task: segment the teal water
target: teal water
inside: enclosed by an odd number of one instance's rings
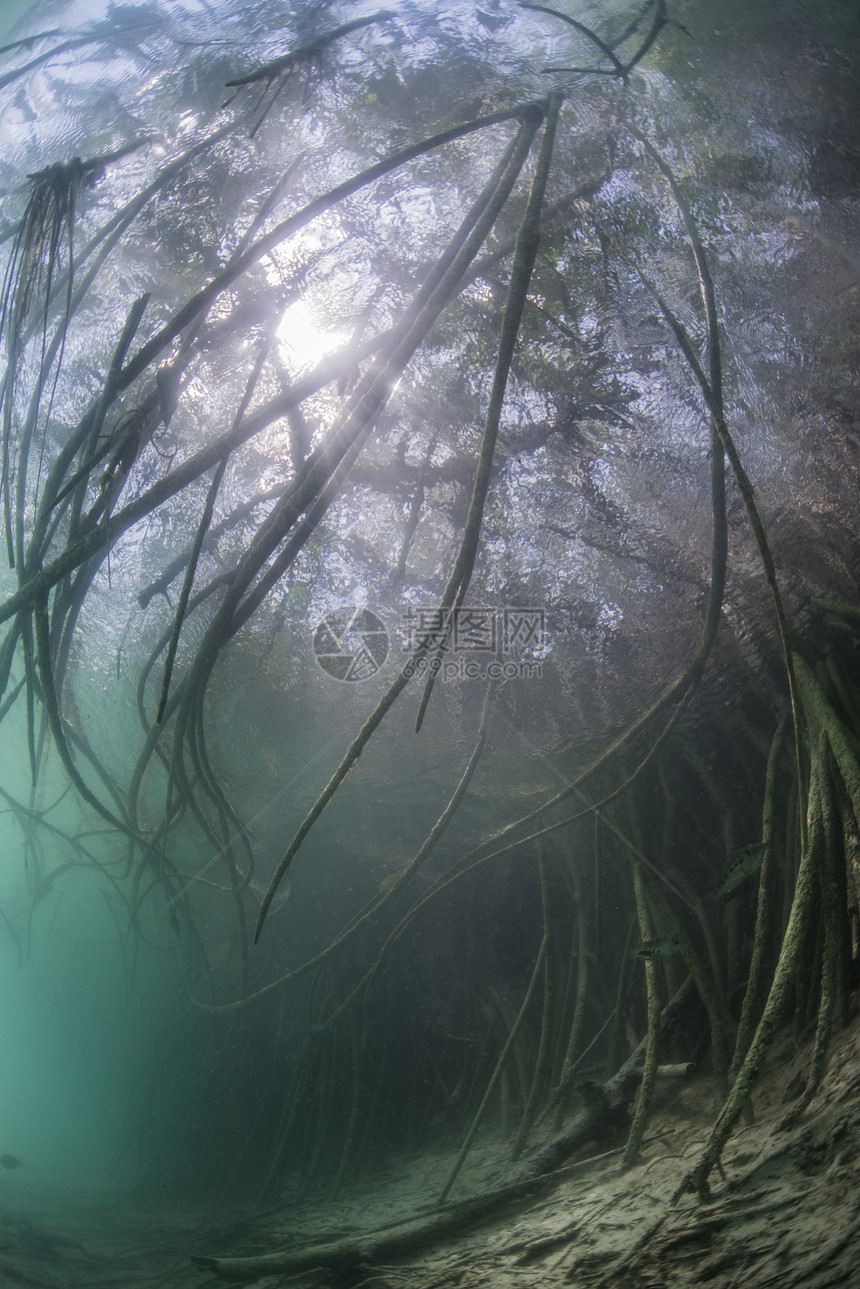
[[[3,1204],[15,1208],[22,1193],[31,1201],[43,1186],[49,1191],[98,1192],[117,1177],[118,1149],[142,1095],[141,1075],[152,1062],[153,1050],[179,983],[169,946],[134,948],[120,907],[98,872],[80,863],[63,871],[70,861],[69,846],[49,836],[28,859],[23,837],[32,829],[9,812],[2,817],[3,888],[0,903],[3,912],[1,1005],[4,1042],[0,1079],[0,1138],[2,1153],[17,1156],[21,1166],[2,1172]],[[20,768],[7,742],[1,781],[7,791],[20,784]],[[48,818],[59,826],[79,813],[68,797]],[[107,862],[115,861],[108,838],[96,845]]]

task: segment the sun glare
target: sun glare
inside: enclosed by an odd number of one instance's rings
[[[318,361],[344,344],[348,337],[344,331],[327,328],[321,323],[318,313],[308,301],[299,298],[286,309],[277,328],[277,335],[282,356],[292,369],[304,370],[314,366]]]

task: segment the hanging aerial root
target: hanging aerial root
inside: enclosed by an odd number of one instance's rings
[[[215,469],[188,561],[173,624],[163,671],[161,688],[156,710],[155,723],[160,724],[164,715],[180,633],[187,609],[199,558],[205,538],[210,526],[215,504],[230,456],[225,454]],[[241,424],[251,400],[274,338],[273,334],[261,345],[233,420],[233,431]]]
[[[775,816],[776,792],[780,762],[785,746],[786,721],[782,718],[773,737],[768,760],[762,816],[762,833],[764,852],[760,870],[753,946],[740,1018],[737,1030],[730,1074],[735,1077],[747,1052],[752,1032],[754,1016],[759,1004],[759,998],[763,983],[765,961],[770,924],[774,880]]]
[[[440,840],[462,801],[479,762],[485,745],[494,689],[492,685],[487,689],[476,743],[465,769],[449,801],[411,861],[398,876],[392,886],[353,919],[324,949],[302,964],[247,996],[226,1004],[201,1005],[212,1011],[225,1011],[245,1006],[271,992],[293,982],[313,969],[321,967],[330,956],[347,945],[360,931],[373,923],[384,907],[394,900],[425,862]],[[381,964],[382,958],[407,921],[414,915],[425,901],[421,899],[387,941],[375,963],[346,998],[341,1002],[333,1016],[347,1009],[369,986]]]
[[[650,1105],[658,1062],[658,1040],[659,1020],[661,1011],[657,983],[657,962],[647,959],[644,964],[646,979],[647,1013],[647,1030],[646,1047],[641,1080],[637,1093],[633,1117],[622,1161],[622,1168],[627,1169],[636,1163],[649,1118]],[[639,931],[644,944],[654,939],[654,927],[649,909],[642,866],[635,862],[633,869],[633,876]]]
[[[466,269],[483,243],[502,207],[506,203],[527,156],[544,113],[532,104],[524,114],[516,148],[510,152],[503,173],[497,177],[479,210],[475,209],[472,231],[462,228],[462,244],[453,256],[444,274],[414,317],[408,319],[405,334],[392,349],[381,369],[373,374],[371,383],[351,410],[339,432],[348,438],[344,451],[355,436],[369,433],[370,425],[390,392],[393,371],[402,371],[434,320],[449,301]],[[278,865],[260,907],[254,935],[255,942],[259,937],[271,902],[279,884],[308,832],[358,760],[366,744],[413,676],[416,659],[426,655],[433,635],[432,629],[419,641],[413,654],[353,740],[332,777],[303,821]],[[451,606],[452,599],[442,606],[445,613]]]
[[[261,66],[253,71],[225,82],[227,88],[240,87],[263,80],[268,80],[290,70],[300,62],[315,56],[327,45],[360,28],[371,25],[396,16],[391,10],[382,10],[368,16],[352,20],[318,36],[314,40],[296,48],[288,53]]]
[[[549,101],[543,138],[526,208],[519,231],[504,312],[493,383],[490,395],[471,499],[458,554],[439,606],[440,619],[444,625],[444,637],[438,644],[419,705],[415,725],[416,731],[420,730],[442,655],[451,629],[451,610],[462,603],[468,589],[476,557],[507,383],[538,247],[541,213],[552,160],[555,135],[562,100],[560,95],[552,95]]]
[[[43,602],[35,606],[34,616],[36,655],[42,699],[56,747],[68,775],[81,797],[112,826],[131,839],[139,840],[128,824],[114,815],[92,791],[84,781],[72,757],[60,713],[51,662],[47,603]]]
[[[572,863],[570,876],[576,907],[576,933],[574,942],[576,949],[576,989],[572,1016],[558,1083],[551,1100],[556,1112],[556,1123],[560,1126],[567,1110],[574,1074],[581,1055],[580,1050],[590,990],[591,964],[593,960],[592,944],[590,939],[586,904],[581,892],[579,877]],[[570,950],[573,957],[573,943]]]
[[[366,1279],[369,1264],[408,1255],[428,1245],[473,1227],[523,1200],[557,1184],[559,1171],[575,1152],[587,1144],[614,1136],[620,1123],[626,1120],[627,1108],[638,1083],[645,1050],[644,1040],[608,1083],[583,1087],[584,1108],[570,1128],[536,1152],[507,1185],[463,1200],[419,1212],[414,1219],[405,1219],[375,1230],[337,1240],[244,1257],[192,1255],[192,1263],[228,1282],[251,1282],[273,1274],[296,1275],[314,1268],[345,1276]],[[660,1039],[672,1031],[689,1007],[694,993],[688,981],[661,1012]]]
[[[804,786],[804,763],[800,703],[788,625],[771,550],[755,498],[755,491],[742,462],[726,419],[722,393],[722,363],[715,290],[706,253],[690,207],[671,168],[646,137],[628,123],[627,128],[640,143],[666,180],[684,222],[696,263],[707,319],[708,335],[709,373],[705,374],[688,331],[653,285],[634,263],[634,270],[652,295],[670,326],[699,385],[711,416],[713,428],[729,460],[747,515],[770,591],[778,626],[791,707],[798,786],[802,795]],[[806,825],[805,812],[800,812],[802,835]]]
[[[705,670],[719,625],[725,589],[728,549],[728,530],[726,504],[725,451],[719,428],[712,417],[711,466],[712,548],[708,602],[698,646],[680,676],[673,680],[643,713],[615,739],[577,779],[577,783],[583,782],[645,734],[659,717],[668,712],[668,718],[642,761],[623,786],[604,799],[609,801],[638,776],[675,725],[692,698]],[[714,405],[713,409],[722,414],[721,360],[713,285],[704,263],[703,293],[705,297],[708,328],[710,379],[704,375],[686,332],[658,295],[658,302],[674,323],[684,352]],[[498,837],[528,822],[538,814],[557,805],[572,793],[582,796],[575,784],[569,784],[537,809],[506,827]],[[640,273],[646,286],[654,293],[654,289]],[[606,238],[615,245],[614,239]]]
[[[444,145],[495,125],[516,120],[528,121],[536,111],[540,121],[544,108],[538,103],[522,104],[459,124],[393,153],[359,172],[313,200],[300,210],[292,214],[236,256],[212,279],[184,304],[162,328],[143,345],[124,367],[120,387],[125,390],[191,324],[196,322],[233,283],[284,241],[343,200],[387,174]]]
[[[257,588],[248,588],[275,550],[295,526],[303,542],[307,534],[305,521],[313,514],[316,523],[318,505],[332,500],[331,487],[343,468],[355,460],[396,383],[439,314],[457,292],[464,274],[479,250],[511,192],[527,156],[543,113],[533,105],[524,107],[520,129],[446,248],[390,335],[389,342],[362,379],[321,446],[310,455],[293,483],[286,489],[245,552],[201,644],[189,673],[194,685],[188,687],[177,720],[174,745],[179,750],[193,692],[199,702],[219,651],[248,611],[248,603],[256,604]],[[279,556],[279,571],[285,571]]]
[[[555,966],[555,939],[552,926],[552,906],[548,882],[547,866],[542,847],[539,843],[538,862],[544,935],[547,945],[543,977],[544,991],[539,1042],[531,1083],[522,1117],[512,1151],[512,1159],[518,1159],[524,1147],[537,1113],[539,1100],[547,1086],[552,1058],[552,1045],[555,1016],[556,975]]]
[[[614,74],[626,83],[627,70],[614,51],[613,46],[604,41],[598,34],[581,22],[562,12],[541,4],[533,3],[529,0],[519,0],[518,8],[546,13],[557,18],[571,26],[589,39],[604,55],[610,63]],[[581,69],[553,68],[545,71],[572,71]],[[608,69],[592,69],[596,71],[605,71]]]
[[[499,1083],[507,1061],[511,1054],[528,1011],[536,986],[544,967],[549,942],[546,928],[545,929],[529,982],[519,1010],[509,1032],[480,1104],[473,1118],[454,1165],[438,1197],[437,1205],[442,1205],[450,1192],[468,1154],[487,1107]]]
[[[546,13],[561,20],[588,38],[611,64],[609,68],[579,67],[548,67],[543,69],[545,73],[590,74],[607,75],[617,78],[626,86],[629,74],[642,59],[654,43],[661,29],[668,22],[665,0],[657,0],[651,26],[637,51],[625,62],[614,51],[629,39],[637,30],[650,4],[646,4],[642,10],[611,44],[605,41],[589,27],[560,10],[528,0],[520,0],[519,8]]]
[[[251,138],[257,132],[274,104],[285,83],[297,68],[302,65],[309,66],[319,62],[321,55],[328,45],[358,29],[397,17],[392,11],[383,10],[370,15],[347,22],[327,32],[281,56],[242,76],[226,81],[226,87],[238,90],[247,85],[263,83],[264,91],[269,90],[269,101],[256,109],[257,118],[250,132]],[[232,97],[221,106],[226,108],[232,101]]]
[[[781,1127],[786,1128],[795,1122],[809,1105],[818,1089],[826,1071],[829,1042],[837,1009],[842,963],[840,957],[840,929],[842,922],[838,866],[844,861],[830,784],[828,776],[822,786],[821,807],[823,830],[823,841],[819,871],[821,890],[821,907],[824,921],[819,1002],[813,1050],[806,1086],[799,1100],[782,1122]]]
[[[717,1164],[737,1120],[745,1108],[754,1083],[762,1068],[775,1035],[787,1011],[796,974],[799,969],[813,904],[817,870],[821,862],[821,851],[826,844],[823,811],[826,807],[826,748],[821,735],[813,751],[809,798],[809,825],[796,882],[791,910],[776,969],[764,1010],[752,1042],[699,1161],[682,1182],[675,1195],[675,1201],[688,1191],[695,1190],[704,1203],[710,1198],[708,1175]]]
[[[12,525],[11,453],[12,415],[20,366],[22,362],[28,325],[33,314],[37,315],[42,337],[42,360],[46,351],[48,310],[63,240],[68,242],[69,270],[69,289],[62,331],[67,327],[72,276],[72,241],[77,197],[87,175],[79,157],[66,165],[57,163],[29,176],[30,194],[14,241],[0,302],[0,333],[7,341],[8,362],[2,397],[2,452],[0,456],[0,489],[3,495],[3,516],[9,564],[14,568],[16,556]],[[38,407],[47,373],[43,361],[39,387],[34,400]],[[20,446],[21,469],[25,470],[29,441]]]
[[[0,489],[3,495],[3,517],[10,567],[23,557],[22,546],[24,496],[30,443],[39,418],[39,409],[54,365],[51,400],[59,377],[73,305],[74,262],[74,235],[77,205],[82,190],[93,185],[103,174],[107,165],[143,145],[137,140],[112,153],[85,161],[77,156],[65,164],[58,162],[29,175],[29,197],[17,230],[0,297],[0,335],[6,338],[8,362],[0,403],[2,442],[0,449]],[[41,351],[38,377],[20,442],[17,486],[15,490],[17,541],[13,538],[11,460],[12,415],[20,370],[30,332],[41,335]],[[57,275],[64,244],[66,248],[65,302],[56,337],[49,350],[47,337],[49,311],[57,285]],[[40,473],[44,448],[43,440],[39,463]]]
[[[727,1088],[728,1058],[729,1045],[733,1022],[717,978],[708,970],[698,954],[688,933],[664,898],[660,889],[655,887],[650,893],[662,931],[667,930],[672,938],[678,942],[680,954],[707,1011],[711,1033],[711,1056],[714,1074],[718,1087],[724,1096]]]
[[[110,450],[106,445],[102,452],[97,447],[106,416],[116,396],[118,379],[129,347],[139,326],[150,297],[146,292],[133,303],[113,354],[102,391],[80,422],[75,432],[68,437],[57,454],[45,480],[29,545],[27,561],[28,571],[40,564],[62,512],[51,518],[52,512],[70,493],[79,488],[80,494],[73,507],[71,532],[76,532],[88,477]],[[63,483],[64,476],[77,453],[85,458],[72,476]]]
[[[825,733],[852,806],[856,820],[860,823],[860,763],[854,749],[850,735],[832,707],[814,674],[802,658],[794,654],[794,665],[805,713],[812,727]]]
[[[233,282],[281,242],[340,201],[388,173],[445,144],[500,123],[519,120],[532,134],[539,124],[545,107],[539,103],[527,103],[466,122],[394,153],[314,200],[247,248],[179,310],[170,321],[125,363],[116,385],[119,394],[135,381],[188,326],[195,323]],[[224,454],[253,436],[286,410],[283,398],[247,418],[234,442],[216,439],[152,485],[111,518],[113,540],[217,464]],[[27,581],[0,606],[0,623],[11,618],[22,608],[28,608],[72,571],[102,549],[105,536],[96,530],[70,543],[63,552],[43,568],[33,569]],[[326,363],[290,391],[288,406],[293,406],[307,394],[312,393],[338,374]],[[214,134],[204,145],[209,147],[219,136]],[[463,273],[458,280],[461,289],[466,277]],[[354,354],[348,368],[354,366]]]

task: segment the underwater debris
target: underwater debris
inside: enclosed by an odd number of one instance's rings
[[[695,1073],[697,1066],[695,1062],[691,1061],[681,1062],[682,1063],[664,1064],[658,1065],[656,1071],[657,1078],[670,1080],[675,1079],[688,1079]]]
[[[631,951],[631,957],[649,960],[670,956],[680,951],[680,943],[676,937],[664,937],[646,941],[638,948]]]
[[[0,1156],[0,1164],[4,1168],[11,1170],[20,1167],[23,1161],[18,1157],[9,1153],[7,1153]]]
[[[721,876],[712,893],[713,899],[726,900],[734,894],[743,882],[760,868],[764,854],[764,844],[760,841],[738,849],[729,856]]]
[[[288,877],[282,882],[278,897],[272,903],[270,911],[273,914],[279,911],[286,904],[290,897],[292,892],[292,886]],[[261,898],[265,895],[266,887],[256,879],[252,878],[248,883],[249,887],[254,894]]]

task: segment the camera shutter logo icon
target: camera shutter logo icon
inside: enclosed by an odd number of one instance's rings
[[[329,614],[316,628],[313,639],[314,652],[318,663],[325,672],[340,681],[353,683],[369,679],[379,670],[386,660],[389,649],[388,633],[381,619],[371,610],[356,606],[350,606]]]

